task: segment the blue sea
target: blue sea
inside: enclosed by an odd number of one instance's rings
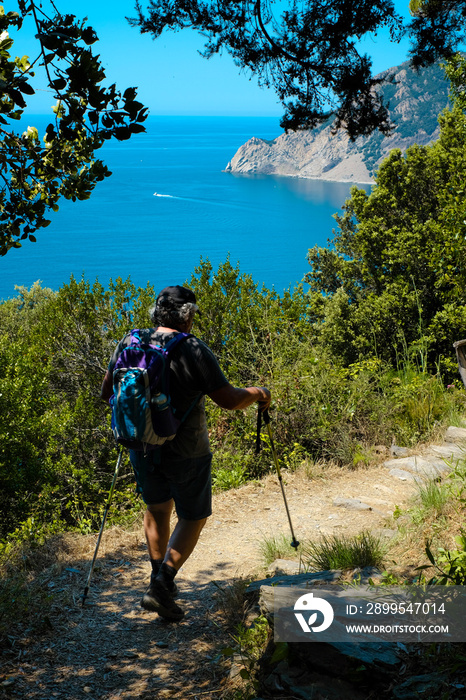
[[[335,224],[332,214],[339,212],[350,191],[350,185],[282,177],[236,175],[222,172],[239,147],[253,136],[272,140],[281,133],[277,117],[150,117],[146,123],[147,132],[124,142],[108,142],[97,154],[110,168],[113,175],[97,185],[89,200],[75,203],[62,200],[59,212],[50,214],[51,226],[37,231],[37,243],[28,242],[0,259],[0,299],[15,296],[15,285],[31,286],[37,279],[45,286],[57,289],[73,275],[106,284],[110,278],[130,277],[135,284],[143,286],[150,281],[156,288],[188,281],[201,258],[208,258],[215,268],[229,256],[233,264],[239,263],[241,272],[250,273],[257,283],[282,292],[300,282],[308,269],[306,258],[308,248],[316,244],[326,245]],[[49,122],[46,116],[28,119],[28,124],[39,126]]]

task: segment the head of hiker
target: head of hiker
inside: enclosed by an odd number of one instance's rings
[[[168,620],[180,620],[184,615],[183,607],[177,602],[179,580],[175,578],[197,544],[201,531],[212,512],[211,493],[211,452],[205,414],[205,396],[225,410],[244,409],[257,402],[262,411],[270,406],[271,396],[267,388],[254,386],[236,387],[229,383],[212,351],[205,343],[190,332],[199,309],[193,290],[178,285],[163,288],[150,311],[151,327],[129,332],[118,344],[112,356],[103,382],[101,395],[104,400],[111,399],[117,440],[128,448],[138,490],[147,507],[144,517],[144,525],[151,570],[149,586],[141,601],[142,607]],[[148,380],[151,387],[151,405],[157,404],[163,396],[163,410],[153,409],[142,416],[124,414],[139,410],[132,399],[128,408],[120,399],[120,385],[134,374],[134,354],[145,357],[164,354],[165,361],[160,363],[160,376]],[[118,423],[138,425],[146,419],[152,424],[144,427],[144,437],[137,440],[123,439],[118,431]],[[172,412],[177,426],[169,437],[160,437],[160,416]],[[171,516],[174,508],[177,516],[176,526],[171,532]],[[144,372],[145,363],[138,361],[136,372]]]
[[[189,289],[178,285],[164,288],[159,294],[155,304],[150,310],[150,316],[154,326],[174,328],[178,330],[185,330],[185,328],[191,328],[193,323],[196,312],[200,312],[196,302],[195,294]]]

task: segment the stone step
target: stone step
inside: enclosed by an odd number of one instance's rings
[[[409,457],[396,459],[388,460],[383,463],[386,468],[392,473],[392,470],[399,470],[411,473],[419,478],[432,479],[448,473],[451,469],[442,458],[433,456],[429,457],[422,457],[414,455]],[[391,475],[399,478],[398,471]]]
[[[429,456],[439,457],[444,460],[457,462],[455,461],[466,458],[466,445],[462,447],[462,446],[452,443],[447,443],[440,445],[431,445],[425,454]]]
[[[457,444],[466,443],[466,428],[463,428],[454,426],[450,426],[447,430],[444,438],[446,442],[453,443],[459,443]]]

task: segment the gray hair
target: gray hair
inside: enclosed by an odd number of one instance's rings
[[[155,304],[150,308],[149,312],[151,320],[155,326],[161,326],[177,328],[191,322],[199,308],[196,303],[187,302],[182,305],[177,304],[169,298],[165,301],[163,306]]]

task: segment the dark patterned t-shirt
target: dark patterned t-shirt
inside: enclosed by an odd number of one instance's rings
[[[179,415],[183,415],[191,408],[190,412],[178,430],[174,439],[165,443],[162,447],[162,456],[164,460],[204,456],[210,453],[210,448],[205,413],[205,395],[217,390],[228,383],[215,356],[206,344],[193,335],[179,344],[171,353],[170,372],[170,394],[173,407]],[[168,333],[157,332],[156,329],[143,329],[138,332],[142,342],[164,347],[177,333],[176,331]],[[129,332],[118,344],[110,361],[108,369],[111,373],[121,352],[131,343],[131,335]]]

